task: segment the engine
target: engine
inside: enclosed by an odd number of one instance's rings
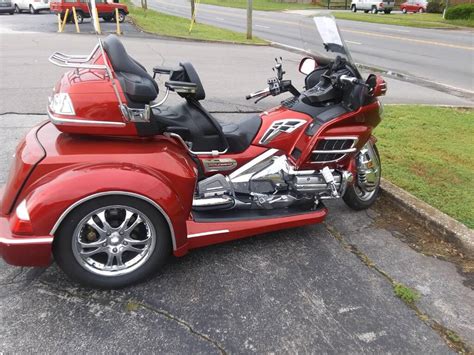
[[[348,183],[352,181],[352,173],[345,171],[335,171],[326,167],[319,171],[313,170],[297,171],[285,155],[279,155],[279,150],[271,149],[235,171],[227,177],[222,174],[218,174],[198,182],[197,192],[193,202],[193,209],[201,210],[241,208],[250,209],[268,209],[283,208],[301,204],[308,204],[317,205],[319,200],[342,197]]]

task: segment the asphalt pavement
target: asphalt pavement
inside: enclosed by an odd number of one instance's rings
[[[474,33],[471,29],[457,30],[427,29],[341,20],[337,22],[356,62],[367,65],[412,75],[465,90],[474,96]],[[313,25],[307,16],[315,12],[311,11],[269,12],[253,11],[253,34],[264,39],[306,49],[305,43]],[[197,21],[241,32],[246,32],[246,10],[201,4],[197,8]],[[190,7],[189,0],[148,0],[148,6],[162,12],[188,18],[190,17]],[[380,14],[375,16],[390,16]]]
[[[173,258],[152,280],[137,286],[115,291],[95,291],[72,284],[54,264],[46,269],[12,267],[0,262],[0,352],[94,353],[99,352],[228,353],[343,353],[444,354],[453,352],[436,329],[437,324],[453,331],[474,347],[474,297],[471,277],[462,273],[454,264],[418,253],[402,241],[405,233],[386,220],[393,212],[380,205],[368,211],[353,212],[340,201],[327,203],[331,213],[326,223],[278,232],[196,250],[181,258]],[[254,106],[243,98],[247,93],[264,87],[275,56],[284,55],[289,78],[302,86],[302,77],[296,70],[300,55],[269,47],[240,46],[169,40],[138,36],[123,38],[130,53],[149,68],[155,64],[173,64],[188,58],[195,64],[207,90],[208,98],[204,104],[223,121],[238,120],[243,116],[236,111],[252,111],[278,104],[276,98]],[[95,45],[95,36],[45,33],[29,30],[35,33],[7,32],[3,16],[0,20],[0,157],[0,184],[5,183],[15,146],[31,126],[44,119],[46,100],[52,86],[64,70],[50,65],[46,59],[53,49],[68,53],[85,53]],[[393,294],[393,282],[401,282],[421,293],[417,313]],[[462,100],[434,91],[399,83],[398,98],[408,102],[415,92],[424,93],[427,102],[436,94],[442,100]],[[177,102],[174,95],[169,102]]]

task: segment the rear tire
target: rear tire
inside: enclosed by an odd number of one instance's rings
[[[119,13],[118,16],[119,18],[118,19],[120,23],[123,23],[125,20],[126,15],[124,11],[123,10],[119,10],[118,13]]]
[[[30,14],[37,14],[38,12],[38,11],[34,9],[32,5],[31,6],[30,4],[29,9]]]
[[[356,5],[352,5],[351,10],[352,12],[356,13],[357,11]]]
[[[364,147],[359,154],[364,154],[364,150],[367,148],[369,152],[367,156],[370,156],[374,167],[377,172],[370,176],[358,171],[356,176],[354,178],[354,183],[348,186],[343,196],[344,202],[350,207],[355,210],[362,210],[371,207],[377,198],[380,191],[381,169],[380,156],[376,146],[369,142]],[[371,147],[367,146],[371,144]],[[374,150],[371,150],[372,146]]]
[[[132,197],[120,195],[111,195],[90,200],[75,208],[63,221],[56,234],[53,245],[53,255],[60,268],[72,279],[86,286],[105,289],[125,287],[147,279],[163,265],[171,253],[171,237],[167,222],[161,214],[152,206],[143,200]]]
[[[78,24],[82,24],[84,19],[84,16],[82,12],[81,11],[77,11],[76,14],[76,16]],[[71,19],[74,21],[74,18]]]

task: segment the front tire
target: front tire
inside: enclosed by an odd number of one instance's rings
[[[370,142],[368,142],[357,155],[356,160],[357,173],[354,179],[354,183],[348,186],[343,196],[344,202],[350,207],[355,210],[362,210],[371,207],[377,198],[380,192],[381,170],[381,163],[379,153],[376,146]]]
[[[61,224],[56,235],[53,246],[54,258],[63,271],[72,279],[86,286],[105,289],[125,287],[147,279],[164,264],[171,252],[171,237],[169,229],[164,217],[153,207],[145,201],[133,197],[118,195],[111,195],[90,200],[74,209]]]

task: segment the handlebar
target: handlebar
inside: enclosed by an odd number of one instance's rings
[[[269,88],[265,88],[265,89],[252,93],[246,96],[247,101],[248,100],[257,97],[262,97],[270,95],[270,90]]]
[[[346,82],[354,84],[363,85],[367,86],[366,85],[364,81],[347,75],[341,75],[340,77],[339,75],[339,80],[341,83]]]

